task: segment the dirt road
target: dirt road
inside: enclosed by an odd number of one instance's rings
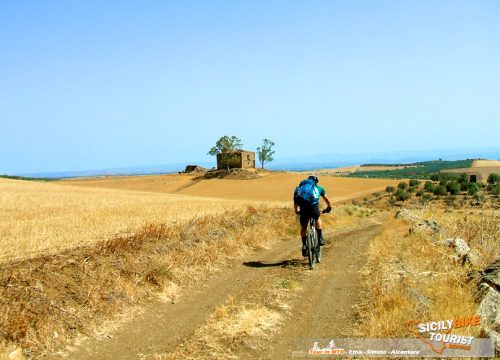
[[[103,340],[91,340],[70,354],[58,355],[51,358],[94,359],[116,359],[175,358],[179,356],[195,358],[226,358],[234,356],[244,359],[283,359],[300,357],[304,346],[311,346],[308,339],[344,337],[352,336],[351,327],[356,321],[356,304],[360,298],[358,272],[365,263],[364,252],[372,238],[380,232],[381,225],[372,219],[360,219],[359,226],[349,230],[335,230],[330,234],[329,245],[324,248],[323,261],[311,272],[300,254],[299,239],[293,238],[282,241],[272,248],[257,252],[244,262],[234,262],[197,289],[185,289],[174,303],[152,305],[140,316],[126,324]],[[268,310],[279,313],[279,320],[265,332],[246,331],[234,336],[217,338],[206,324],[214,319],[214,312],[229,301],[234,306]],[[208,352],[203,349],[218,347],[225,350]],[[212,340],[198,340],[207,333]],[[280,304],[276,306],[276,297],[280,298]],[[220,341],[218,345],[209,342]],[[184,349],[188,352],[182,356]]]

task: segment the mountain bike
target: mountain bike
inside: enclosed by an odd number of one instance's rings
[[[316,225],[316,220],[310,217],[309,222],[309,229],[307,230],[307,234],[306,245],[308,257],[309,265],[311,270],[313,269],[315,264],[321,262],[321,247],[319,243]],[[322,214],[330,212],[331,208],[329,209],[322,210]]]

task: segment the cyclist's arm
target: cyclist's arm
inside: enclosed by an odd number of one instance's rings
[[[323,199],[327,205],[328,208],[331,208],[331,203],[329,199],[326,195],[327,194],[323,195],[322,196]]]

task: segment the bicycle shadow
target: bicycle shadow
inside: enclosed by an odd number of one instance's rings
[[[273,262],[255,261],[243,262],[243,265],[249,267],[257,268],[276,267],[289,268],[296,267],[300,264],[299,260],[295,259],[288,259],[290,260],[286,260],[278,262]]]

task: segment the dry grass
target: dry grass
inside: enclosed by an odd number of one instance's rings
[[[289,210],[281,210],[275,207],[249,208],[230,211],[223,216],[207,215],[184,223],[172,224],[150,224],[129,237],[119,237],[90,246],[2,266],[0,274],[0,342],[7,346],[21,346],[27,353],[40,354],[67,343],[78,334],[91,334],[97,331],[96,325],[139,304],[150,301],[172,301],[177,295],[180,287],[190,286],[209,276],[228,260],[241,257],[257,248],[265,246],[284,235],[287,227],[283,224],[295,221]]]
[[[228,210],[240,208],[246,206],[241,202],[215,199],[131,191],[66,186],[59,183],[45,183],[0,179],[0,262],[28,257],[38,254],[54,253],[63,249],[90,244],[107,239],[112,236],[129,234],[149,223],[170,223],[210,214],[218,214]]]
[[[369,262],[363,271],[366,295],[361,312],[362,323],[359,327],[359,335],[369,337],[411,337],[405,325],[410,320],[429,321],[460,318],[475,315],[477,310],[476,295],[476,284],[470,281],[467,275],[471,269],[452,260],[452,250],[437,243],[438,238],[462,237],[480,253],[484,266],[500,253],[498,217],[493,214],[489,217],[464,218],[463,214],[447,213],[432,209],[417,214],[425,218],[437,220],[443,227],[443,233],[436,238],[416,233],[408,234],[409,223],[402,220],[390,219],[385,225],[385,231],[372,242],[368,254]],[[475,336],[479,335],[479,328],[467,328],[453,333]]]

